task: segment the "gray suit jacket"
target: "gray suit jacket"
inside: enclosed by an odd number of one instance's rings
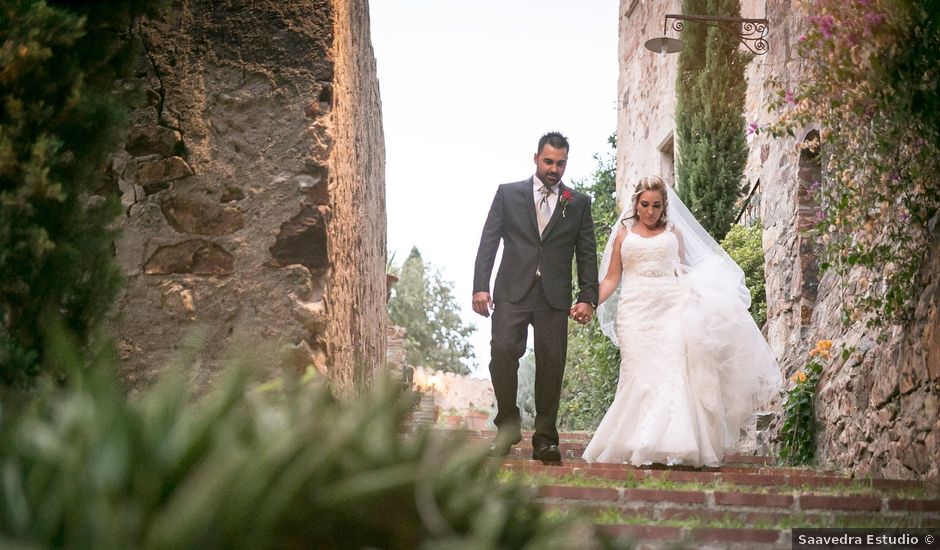
[[[598,297],[598,279],[595,236],[590,197],[562,184],[558,190],[559,200],[543,235],[539,235],[533,190],[533,178],[522,181],[500,185],[490,209],[482,234],[476,258],[473,291],[489,291],[491,275],[499,242],[503,241],[504,248],[492,295],[494,302],[501,301],[517,302],[523,299],[535,280],[537,270],[541,272],[543,287],[550,305],[557,309],[568,309],[572,301],[572,259],[577,258],[578,293],[576,301],[596,304]],[[563,205],[561,196],[567,190],[573,198]]]

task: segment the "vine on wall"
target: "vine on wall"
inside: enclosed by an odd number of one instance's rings
[[[802,146],[821,149],[825,176],[815,189],[821,205],[815,230],[826,247],[822,269],[834,269],[842,277],[858,266],[866,268],[854,282],[856,288],[844,306],[844,322],[851,323],[865,318],[868,327],[909,322],[927,274],[922,269],[932,245],[937,241],[937,221],[940,196],[940,0],[804,0],[801,11],[814,14],[807,18],[807,32],[798,38],[798,51],[807,64],[804,81],[787,83],[771,79],[776,95],[769,107],[781,116],[765,129],[774,135],[795,135],[797,130],[816,123],[822,127],[817,141],[812,140]]]

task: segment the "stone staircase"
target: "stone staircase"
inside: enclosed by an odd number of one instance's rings
[[[586,513],[604,531],[618,539],[634,542],[638,548],[710,548],[791,549],[791,529],[798,527],[921,527],[940,528],[940,489],[936,482],[884,479],[854,479],[833,471],[778,467],[770,457],[733,455],[718,468],[667,467],[659,465],[638,468],[630,465],[585,463],[580,457],[591,435],[575,433],[561,435],[562,465],[547,465],[531,460],[530,434],[524,434],[523,440],[501,464],[501,477],[531,486],[537,497],[555,514]],[[495,437],[495,432],[464,432],[467,438],[484,443]]]

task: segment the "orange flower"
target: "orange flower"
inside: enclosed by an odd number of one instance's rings
[[[830,351],[832,347],[832,340],[821,340],[817,342],[816,346],[809,354],[811,357],[818,356],[816,355],[826,358],[832,357]]]
[[[800,383],[804,382],[807,378],[805,374],[800,370],[795,373],[794,374],[790,379],[792,382],[796,383]]]

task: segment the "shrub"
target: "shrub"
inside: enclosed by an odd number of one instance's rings
[[[780,460],[786,464],[795,465],[813,464],[816,446],[815,437],[817,433],[814,402],[818,383],[823,367],[822,361],[831,358],[831,340],[821,340],[809,354],[810,359],[802,370],[798,370],[790,379],[794,385],[788,392],[783,412],[783,420],[779,434],[780,442]]]
[[[404,437],[401,426],[412,400],[388,383],[379,383],[352,401],[338,401],[323,384],[284,384],[284,390],[249,390],[247,368],[234,369],[212,393],[195,402],[180,376],[166,376],[159,385],[127,401],[108,369],[101,366],[75,375],[69,388],[44,386],[27,413],[2,416],[0,450],[0,546],[86,548],[542,548],[559,546],[569,523],[548,519],[524,487],[496,482],[498,464],[485,457],[486,447],[436,438],[427,429]]]
[[[560,428],[570,430],[594,430],[613,400],[619,376],[620,357],[619,350],[601,331],[596,321],[585,325],[569,322],[568,331],[568,349],[558,421]],[[577,183],[576,188],[592,196],[592,215],[595,225],[598,258],[603,254],[612,227],[616,222],[620,212],[616,203],[616,169],[614,155],[608,154],[605,158],[595,154],[597,165],[591,181]],[[614,134],[607,139],[611,146],[616,149],[616,140]]]
[[[721,240],[734,222],[737,201],[742,193],[742,179],[747,157],[744,110],[746,87],[745,69],[750,56],[739,51],[739,39],[724,30],[686,21],[680,35],[685,45],[679,55],[676,88],[677,193],[707,231],[717,240]],[[683,0],[682,13],[740,17],[740,0]]]
[[[758,223],[750,227],[734,224],[720,245],[745,272],[746,284],[750,292],[751,300],[750,312],[756,324],[761,328],[766,321],[767,315],[764,263],[765,258],[762,243],[762,225]]]
[[[88,342],[111,304],[119,285],[119,272],[113,257],[113,222],[120,210],[115,196],[91,198],[100,187],[107,155],[116,148],[127,111],[111,90],[128,59],[126,31],[135,13],[147,8],[147,2],[135,1],[65,3],[68,9],[33,0],[0,0],[0,382],[25,385],[38,373],[45,351],[40,325],[49,314],[60,315],[81,343]]]

